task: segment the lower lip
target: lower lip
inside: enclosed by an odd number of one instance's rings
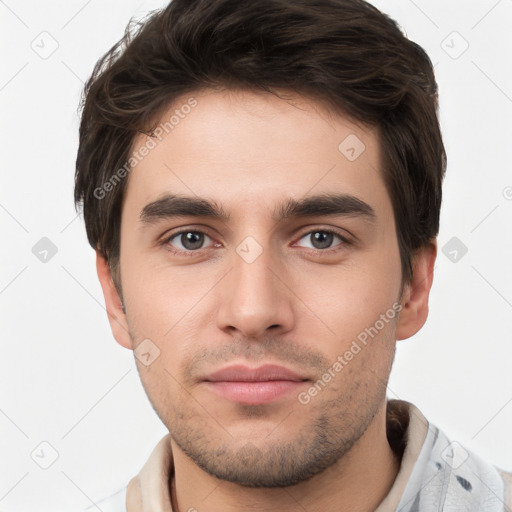
[[[300,387],[304,385],[304,381],[274,380],[276,381],[265,381],[251,382],[239,381],[235,382],[229,381],[206,382],[209,388],[215,393],[229,400],[244,404],[255,405],[269,403],[293,392],[297,392]]]

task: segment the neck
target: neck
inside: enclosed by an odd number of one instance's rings
[[[398,473],[400,462],[388,443],[386,435],[386,405],[385,402],[364,434],[345,456],[332,466],[309,480],[291,487],[281,488],[249,488],[218,479],[208,474],[196,465],[172,442],[175,472],[172,481],[171,492],[173,512],[182,512],[207,510],[211,512],[233,512],[243,510],[254,512],[266,512],[278,510],[282,512],[294,512],[301,509],[311,512],[330,512],[339,511],[342,504],[344,510],[350,510],[354,512],[373,512],[389,492]]]

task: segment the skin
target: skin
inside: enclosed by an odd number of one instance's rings
[[[414,278],[402,287],[401,265],[391,201],[382,178],[378,130],[330,113],[319,104],[298,95],[289,102],[267,93],[205,90],[178,100],[163,118],[193,95],[199,104],[130,172],[122,211],[120,269],[125,314],[105,260],[98,253],[97,268],[114,337],[122,346],[133,350],[146,338],[159,348],[160,354],[148,367],[136,359],[141,380],[154,409],[171,433],[175,470],[172,493],[174,510],[241,511],[336,511],[342,502],[345,510],[373,511],[387,494],[400,466],[387,441],[385,420],[386,388],[397,341],[414,335],[426,321],[436,247],[435,240],[417,252],[413,260]],[[288,367],[308,379],[299,390],[307,391],[349,348],[358,335],[375,322],[398,301],[402,310],[305,405],[294,392],[264,405],[243,405],[212,394],[200,377],[235,362],[254,368],[268,362]],[[376,214],[373,222],[361,215],[315,215],[276,221],[271,212],[283,202],[324,193],[350,194],[370,205]],[[230,220],[188,217],[163,218],[150,223],[140,220],[141,209],[167,193],[212,199],[230,215]],[[180,236],[169,239],[180,228],[205,232],[204,243],[187,255],[171,252],[189,249]],[[337,148],[351,133],[364,142],[365,151],[351,162]],[[248,235],[257,241],[263,252],[250,264],[235,250]],[[326,247],[314,245],[313,235],[327,229],[342,235],[347,242],[335,235]],[[135,151],[148,141],[142,134],[134,142]]]

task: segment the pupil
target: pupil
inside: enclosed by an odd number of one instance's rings
[[[200,233],[192,232],[188,232],[181,235],[181,241],[183,246],[187,249],[191,250],[200,248],[202,246],[204,235]]]
[[[333,237],[333,233],[321,232],[317,232],[313,234],[313,246],[318,249],[323,249],[327,248],[331,245]]]

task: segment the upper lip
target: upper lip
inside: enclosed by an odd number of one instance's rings
[[[272,364],[266,364],[253,369],[246,366],[238,364],[226,367],[216,371],[206,376],[204,380],[214,382],[226,381],[237,382],[255,382],[281,380],[294,381],[300,382],[308,379],[285,367]]]

